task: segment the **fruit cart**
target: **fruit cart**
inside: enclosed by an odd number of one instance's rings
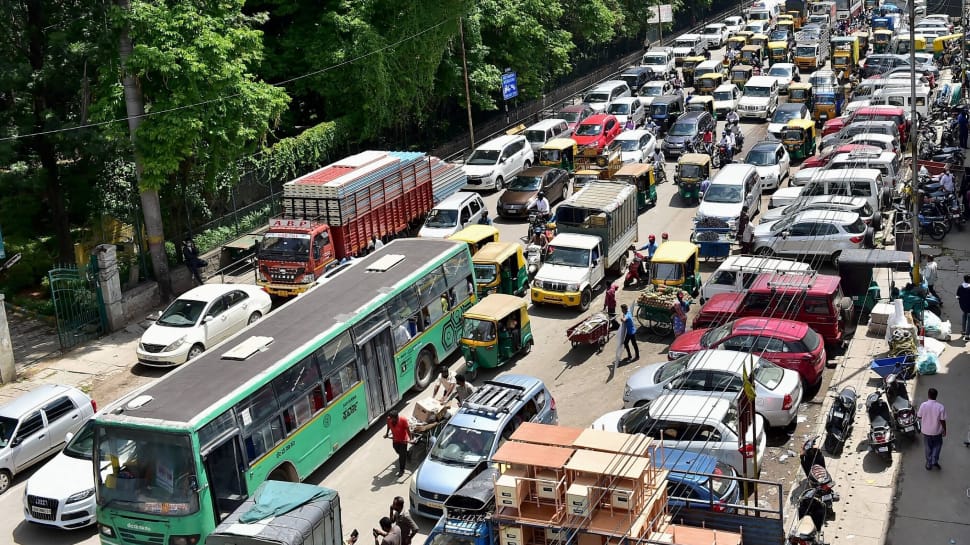
[[[604,313],[594,313],[578,323],[568,328],[566,332],[567,338],[573,347],[585,344],[598,346],[597,352],[601,351],[608,341],[611,329],[611,319]]]
[[[699,246],[699,255],[706,260],[722,260],[730,255],[731,246],[733,241],[732,233],[728,227],[705,227],[697,226],[691,236],[691,242]]]
[[[660,286],[652,286],[638,293],[636,317],[641,326],[647,328],[657,335],[666,336],[673,332],[674,305],[678,304],[677,293],[683,293],[683,300],[689,304],[691,301],[689,293],[676,287]]]

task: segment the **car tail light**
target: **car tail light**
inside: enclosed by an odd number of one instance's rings
[[[861,243],[864,239],[864,237],[862,236],[855,236],[850,238],[850,241],[855,244]]]
[[[713,502],[712,506],[712,510],[715,512],[722,512],[726,511],[725,501],[717,500]]]
[[[550,397],[551,401],[550,402],[550,407],[552,411],[556,411],[557,409],[556,401],[554,397]]]
[[[96,401],[93,399],[91,399],[91,404],[92,408],[96,413],[98,409]]]
[[[791,395],[790,394],[786,394],[783,399],[783,404],[782,408],[783,410],[787,410],[791,408],[793,404],[793,399]]]
[[[744,458],[749,459],[754,458],[755,454],[755,448],[753,444],[749,443],[746,443],[742,446],[738,450]]]

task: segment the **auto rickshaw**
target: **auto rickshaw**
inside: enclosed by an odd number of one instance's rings
[[[637,198],[638,212],[642,212],[649,207],[655,206],[657,201],[656,182],[653,165],[644,163],[628,163],[619,169],[614,176],[614,180],[623,181],[635,186],[637,190]]]
[[[473,255],[481,249],[487,243],[499,241],[499,232],[497,228],[491,225],[474,224],[468,226],[454,234],[447,237],[450,240],[460,241],[468,243],[470,250]]]
[[[799,30],[804,22],[804,18],[802,12],[798,10],[792,10],[785,13],[791,16],[793,21],[795,25],[795,30]]]
[[[808,109],[811,111],[814,105],[814,101],[813,86],[809,83],[805,82],[793,83],[790,84],[789,88],[788,103],[805,103]]]
[[[912,259],[910,253],[901,251],[878,249],[848,249],[841,253],[838,265],[841,289],[844,296],[851,298],[854,307],[860,315],[869,312],[881,300],[885,301],[893,298],[893,288],[900,289],[904,286],[893,286],[895,273],[912,273]],[[886,280],[885,285],[890,288],[890,293],[881,293],[877,279],[881,276]]]
[[[828,86],[815,89],[814,103],[813,108],[813,117],[816,122],[823,123],[829,119],[833,119],[840,116],[843,103],[844,102],[841,88]]]
[[[730,72],[730,82],[736,85],[743,90],[744,86],[753,74],[753,67],[745,64],[740,64],[733,67]]]
[[[694,297],[698,296],[701,283],[699,260],[699,247],[691,242],[679,241],[667,241],[658,247],[650,263],[651,283],[656,286],[675,286],[690,293]]]
[[[894,54],[909,54],[911,50],[915,49],[916,52],[924,52],[926,49],[926,38],[922,35],[915,35],[912,40],[910,38],[908,34],[906,35],[898,35],[893,38],[890,45],[890,52]]]
[[[522,247],[518,242],[491,242],[484,245],[472,258],[475,274],[477,292],[480,299],[494,293],[513,295],[520,297],[526,292],[529,280],[527,266]]]
[[[780,19],[778,23],[776,23],[775,28],[777,30],[785,30],[792,34],[796,31],[796,26],[794,21],[790,19],[784,20]]]
[[[933,40],[933,51],[934,59],[938,60],[942,58],[948,46],[951,42],[959,46],[959,40],[963,37],[962,33],[961,33],[938,37]]]
[[[871,43],[872,41],[873,52],[879,54],[888,52],[893,34],[891,30],[883,29],[872,31],[872,36]]]
[[[694,82],[694,70],[698,64],[703,63],[706,59],[702,56],[690,56],[684,58],[681,69],[684,85],[688,87],[692,87]]]
[[[574,168],[574,161],[578,151],[578,146],[575,140],[571,138],[555,138],[545,143],[539,150],[539,163],[543,166],[562,168],[568,172],[572,172]]]
[[[748,37],[740,33],[736,33],[736,34],[730,37],[727,42],[727,49],[734,49],[740,52],[742,48],[748,44]]]
[[[802,160],[815,154],[816,148],[816,140],[817,132],[815,123],[809,119],[793,119],[788,121],[782,133],[782,140],[792,159],[798,159]]]
[[[851,49],[846,46],[841,46],[834,51],[831,62],[832,64],[832,70],[837,74],[841,74],[840,83],[844,83],[855,68],[855,61],[853,58]]]
[[[705,95],[693,95],[686,105],[686,111],[706,111],[713,117],[716,119],[713,96]]]
[[[781,41],[776,42],[770,42],[769,47],[769,55],[772,64],[781,62],[784,63],[790,62],[791,58],[790,49],[787,42]]]
[[[712,95],[714,90],[724,82],[724,75],[721,73],[706,73],[696,80],[694,88],[695,88],[695,94],[702,95]]]
[[[762,47],[758,45],[747,45],[742,48],[740,58],[743,63],[751,65],[755,65],[755,58],[759,64],[763,65],[764,57],[764,51]]]
[[[495,293],[488,295],[465,312],[463,318],[463,331],[460,343],[462,354],[465,360],[466,371],[470,379],[477,378],[478,368],[497,368],[520,356],[524,356],[530,352],[534,342],[525,299],[511,295]]]
[[[708,154],[686,153],[679,156],[675,171],[674,180],[679,189],[680,197],[688,203],[699,203],[700,197],[700,183],[705,179],[710,179],[712,167],[712,159]]]
[[[860,59],[865,57],[868,51],[869,46],[870,36],[867,31],[857,31],[851,34],[851,35],[856,38],[858,42]]]
[[[769,36],[766,34],[757,34],[753,35],[749,44],[750,45],[758,46],[762,48],[762,58],[767,59],[769,55]]]

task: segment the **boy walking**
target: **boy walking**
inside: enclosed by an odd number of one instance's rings
[[[624,343],[624,347],[626,351],[628,361],[635,361],[639,359],[639,349],[636,340],[636,328],[631,311],[629,309],[628,305],[622,303],[621,310],[624,316],[623,321],[623,325],[625,333]],[[631,343],[633,348],[633,355],[631,355],[630,349]]]

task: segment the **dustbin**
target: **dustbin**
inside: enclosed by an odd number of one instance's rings
[[[913,249],[913,241],[914,239],[912,230],[907,222],[901,222],[896,224],[894,231],[895,239],[895,249],[898,251],[902,251],[911,252]]]

